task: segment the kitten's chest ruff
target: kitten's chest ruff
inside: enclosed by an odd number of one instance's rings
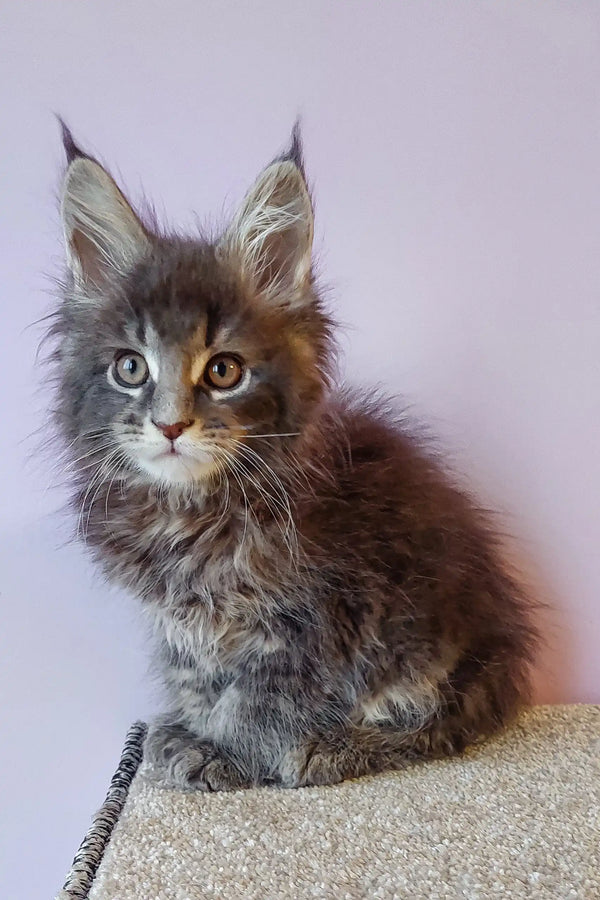
[[[285,608],[297,598],[299,586],[288,577],[275,541],[256,521],[232,516],[226,520],[217,513],[189,508],[173,511],[155,506],[142,514],[129,507],[126,515],[113,516],[110,526],[110,557],[107,568],[109,575],[132,589],[139,595],[177,666],[190,668],[202,682],[213,677],[216,671],[236,671],[254,664],[283,646],[270,624],[276,621],[276,610]]]
[[[247,520],[233,512],[225,518],[218,509],[191,507],[175,510],[147,503],[143,507],[121,506],[114,511],[103,533],[100,549],[108,552],[107,573],[136,592],[142,599],[171,612],[179,618],[189,606],[200,605],[217,613],[225,605],[246,610],[254,597],[270,593],[280,582],[281,565],[276,564],[276,548],[267,530],[254,520]]]

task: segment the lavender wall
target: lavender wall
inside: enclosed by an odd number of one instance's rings
[[[346,369],[353,380],[378,381],[406,396],[432,425],[487,502],[502,508],[538,589],[557,609],[548,622],[549,643],[538,676],[538,700],[600,702],[600,571],[598,566],[600,461],[600,246],[600,8],[596,1],[511,3],[287,2],[64,2],[3,3],[0,42],[2,196],[0,208],[3,310],[0,357],[2,394],[0,547],[2,618],[0,657],[3,726],[1,775],[8,883],[1,896],[50,896],[107,784],[127,724],[157,703],[146,669],[143,635],[134,602],[104,589],[79,550],[66,545],[60,498],[46,465],[26,462],[47,396],[33,356],[40,332],[26,327],[48,309],[49,275],[60,273],[61,250],[55,194],[62,159],[53,109],[65,115],[81,140],[114,168],[135,198],[143,187],[176,226],[194,225],[194,211],[216,219],[233,206],[262,165],[280,148],[298,111],[304,114],[308,167],[316,187],[319,261],[345,328]]]

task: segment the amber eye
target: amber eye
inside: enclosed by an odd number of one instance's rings
[[[147,381],[149,373],[148,366],[143,356],[135,351],[126,350],[119,352],[115,358],[113,365],[113,372],[115,379],[119,385],[130,388],[137,387],[143,384]]]
[[[236,386],[241,380],[243,373],[243,367],[241,361],[235,357],[223,354],[213,357],[209,362],[205,370],[204,377],[208,385],[212,387],[224,390],[230,389]]]

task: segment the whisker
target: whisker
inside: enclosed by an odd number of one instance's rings
[[[111,476],[113,469],[117,472],[125,451],[119,448],[112,453],[106,462],[105,469],[92,498],[89,504],[84,538],[86,541],[89,530],[90,520],[95,501],[103,487]]]
[[[106,495],[105,500],[105,524],[108,524],[108,504],[110,492],[113,484],[116,478],[119,473],[119,466],[127,460],[127,455],[123,449],[121,453],[117,458],[115,466],[115,471],[110,482],[108,486]]]
[[[83,498],[78,518],[76,535],[82,537],[85,541],[87,538],[87,532],[92,508],[98,492],[101,488],[104,481],[105,474],[110,471],[112,461],[116,455],[121,452],[121,447],[116,447],[102,462],[98,469],[92,477],[88,485]],[[88,509],[88,513],[85,532],[80,529],[83,523],[83,518],[86,508],[86,501],[92,490],[94,490]]]
[[[299,547],[297,537],[297,532],[288,495],[283,484],[274,471],[253,451],[248,448],[241,442],[232,440],[247,463],[260,463],[267,471],[267,477],[276,494],[266,490],[250,472],[248,468],[233,454],[228,451],[232,464],[251,483],[262,498],[278,526],[284,542],[288,549],[292,561],[296,566]],[[260,473],[254,472],[259,477]]]
[[[120,446],[120,444],[116,439],[107,443],[91,448],[85,453],[78,457],[69,461],[67,468],[70,468],[74,466],[79,462],[90,457],[95,454],[118,445]]]
[[[267,438],[286,437],[290,437],[299,436],[302,432],[289,432],[287,433],[270,433],[260,434],[248,433],[243,436],[246,438]],[[238,426],[245,430],[254,426]]]
[[[249,512],[253,512],[246,492],[242,480],[232,465],[230,457],[231,456],[225,448],[220,447],[224,454],[224,463],[226,467],[231,473],[239,486],[243,496],[245,508],[244,523],[244,528],[238,553],[241,552],[244,546],[247,533],[248,519]]]

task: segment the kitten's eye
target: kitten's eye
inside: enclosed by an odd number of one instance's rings
[[[230,389],[236,386],[241,380],[243,373],[243,367],[241,361],[234,357],[224,354],[213,357],[209,362],[204,373],[204,378],[209,386],[224,390]]]
[[[134,351],[125,350],[118,353],[113,364],[113,374],[118,384],[125,387],[136,387],[142,385],[147,381],[149,373],[148,365],[142,355]]]

